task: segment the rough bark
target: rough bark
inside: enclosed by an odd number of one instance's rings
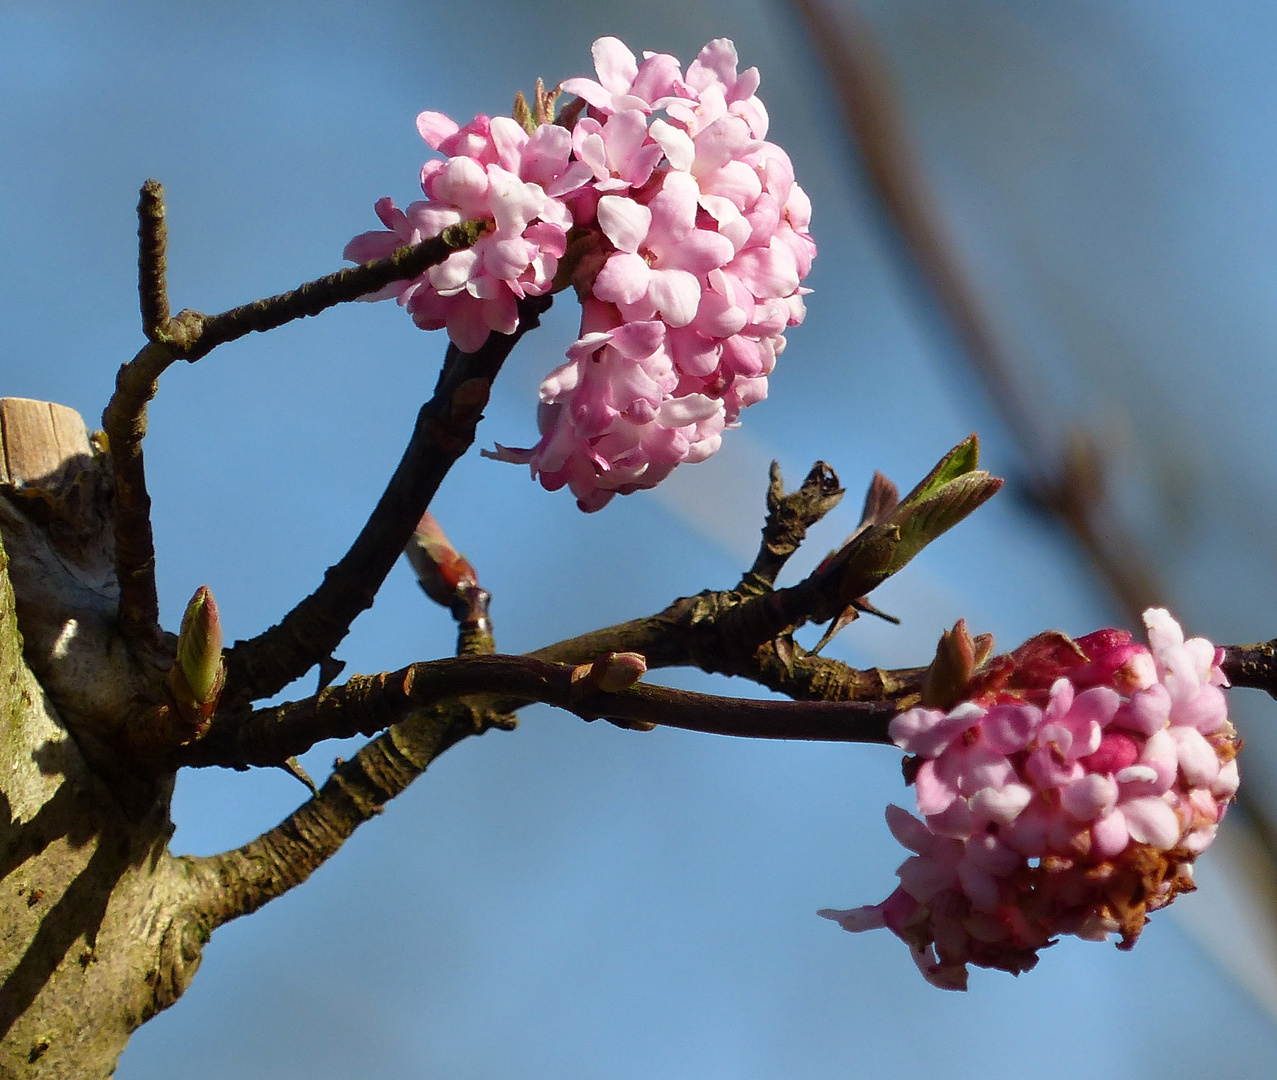
[[[90,733],[123,723],[139,689],[149,685],[154,658],[126,655],[111,622],[115,595],[101,501],[104,478],[77,413],[55,406],[6,398],[0,405],[0,428],[4,446],[0,528],[8,552],[0,556],[0,821],[0,1077],[109,1077],[132,1031],[183,993],[199,962],[207,924],[194,905],[191,862],[168,854],[170,777],[132,777],[97,746]],[[76,712],[76,736],[68,728],[67,711]]]

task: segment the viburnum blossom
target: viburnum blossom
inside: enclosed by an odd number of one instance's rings
[[[578,162],[570,162],[571,134],[562,128],[545,124],[530,135],[513,118],[478,116],[463,128],[442,114],[423,111],[416,120],[419,133],[431,147],[449,155],[446,161],[430,160],[421,170],[421,186],[427,198],[400,211],[389,197],[377,201],[376,213],[388,230],[360,234],[347,245],[343,256],[358,263],[385,257],[398,248],[438,235],[448,226],[464,220],[490,220],[492,228],[471,248],[457,252],[416,279],[394,282],[365,299],[398,298],[422,329],[447,328],[452,341],[464,351],[477,351],[492,330],[508,334],[518,327],[517,299],[547,293],[553,282],[573,219],[560,196],[586,182],[591,173]]]
[[[1150,913],[1192,888],[1192,860],[1209,845],[1238,786],[1236,733],[1226,714],[1222,651],[1203,638],[1187,639],[1167,610],[1154,608],[1144,614],[1150,646],[1136,644],[1129,633],[1108,628],[1073,641],[1060,634],[1041,634],[1010,654],[981,663],[962,623],[942,643],[922,694],[949,698],[939,707],[916,707],[894,717],[888,734],[905,753],[921,820],[897,806],[887,808],[887,827],[914,854],[899,867],[900,886],[881,904],[844,911],[820,911],[852,932],[886,926],[905,941],[927,981],[945,989],[966,989],[969,963],[1019,973],[1036,965],[1038,950],[1065,933],[1099,941],[1117,932],[1121,949],[1133,946]]]
[[[479,116],[463,128],[436,112],[418,117],[420,135],[447,159],[427,162],[420,177],[427,199],[400,210],[387,198],[376,205],[386,231],[365,233],[349,243],[345,256],[358,262],[381,257],[466,218],[490,221],[490,230],[473,246],[411,281],[394,283],[370,299],[396,296],[424,329],[445,327],[458,347],[473,352],[492,330],[510,334],[518,325],[517,300],[574,285],[583,304],[580,338],[540,387],[539,442],[526,450],[499,446],[487,456],[527,465],[549,491],[568,486],[584,511],[598,510],[615,495],[653,487],[679,464],[708,458],[744,408],[766,397],[768,377],[785,344],[784,331],[805,317],[802,282],[816,253],[809,231],[811,206],[783,149],[765,140],[769,117],[755,93],[760,79],[754,67],[739,74],[735,46],[724,38],[708,43],[684,73],[675,57],[646,52],[641,62],[617,39],[604,37],[592,46],[597,79],[568,79],[560,88],[581,100],[552,123]]]

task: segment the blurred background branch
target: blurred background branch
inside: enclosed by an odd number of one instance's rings
[[[938,310],[960,345],[959,352],[1007,431],[1023,464],[1017,493],[1033,509],[1071,539],[1090,566],[1096,583],[1107,590],[1125,625],[1139,628],[1143,610],[1159,604],[1181,613],[1188,607],[1160,577],[1153,557],[1125,525],[1107,481],[1113,449],[1096,434],[1071,423],[1022,351],[1008,345],[946,222],[944,209],[933,191],[873,29],[850,0],[793,0],[834,88],[846,130],[895,242],[894,247],[919,287],[920,301]],[[1213,949],[1217,958],[1273,1012],[1277,1013],[1277,833],[1274,813],[1257,794],[1244,785],[1225,824],[1224,858],[1237,885],[1251,893],[1252,908],[1267,925],[1234,925],[1225,932],[1269,946],[1238,962],[1244,951]],[[1197,911],[1196,919],[1216,920],[1218,911]],[[1268,970],[1259,978],[1253,968],[1256,959]]]

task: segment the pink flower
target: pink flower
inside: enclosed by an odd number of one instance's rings
[[[639,65],[633,53],[616,37],[601,37],[594,42],[592,49],[598,81],[582,78],[567,79],[560,85],[564,91],[582,98],[604,115],[636,108],[645,113],[661,108],[668,98],[690,92],[682,80],[678,60],[667,54],[645,53],[643,63]]]
[[[419,114],[418,133],[445,158],[428,161],[420,173],[425,199],[401,211],[387,198],[376,204],[385,231],[365,233],[350,242],[345,254],[356,262],[380,258],[465,219],[490,222],[489,231],[475,244],[410,282],[396,282],[367,299],[395,296],[423,329],[445,328],[456,345],[473,352],[492,331],[511,334],[518,326],[518,300],[573,284],[582,300],[582,325],[567,361],[542,382],[537,445],[526,449],[498,446],[488,457],[527,464],[546,489],[571,488],[583,510],[597,510],[614,496],[654,486],[676,466],[712,455],[743,409],[763,399],[788,327],[800,324],[805,314],[803,281],[816,251],[809,233],[811,209],[784,151],[765,140],[768,115],[756,95],[758,70],[739,72],[735,47],[724,38],[705,45],[684,78],[675,57],[647,52],[641,62],[616,38],[599,38],[592,47],[597,79],[568,79],[560,88],[581,98],[587,107],[570,128],[544,122],[530,133],[511,118],[479,116],[463,127],[438,112]]]
[[[593,291],[596,298],[614,304],[628,318],[658,317],[673,329],[689,325],[698,314],[702,298],[702,278],[731,260],[735,253],[730,240],[713,230],[695,228],[699,192],[696,183],[687,173],[671,172],[666,175],[660,190],[647,205],[614,195],[602,196],[597,207],[599,226],[616,250],[597,275]]]
[[[662,345],[667,329],[658,319],[587,333],[569,349],[569,360],[543,381],[538,419],[543,438],[530,450],[501,447],[484,455],[531,466],[532,472],[549,491],[568,486],[584,510],[599,509],[615,495],[654,486],[680,463],[702,460],[717,450],[725,423],[723,402],[702,394],[675,395],[678,378]],[[592,301],[586,308],[598,312],[602,306]]]
[[[447,226],[463,220],[488,220],[492,227],[472,248],[457,252],[412,281],[395,282],[365,299],[376,300],[395,295],[422,329],[447,328],[452,341],[464,351],[476,351],[492,331],[511,334],[518,326],[517,299],[548,292],[565,248],[572,217],[563,202],[545,189],[564,195],[584,183],[590,173],[570,162],[570,133],[545,125],[530,136],[511,118],[478,116],[463,129],[441,114],[426,112],[418,117],[418,130],[430,146],[455,155],[423,166],[421,184],[427,198],[400,212],[388,198],[377,203],[378,216],[390,231],[361,234],[346,245],[345,258],[360,262],[388,255],[399,247],[437,235]]]
[[[992,658],[969,678],[968,699],[947,711],[919,706],[893,717],[888,734],[912,758],[909,769],[922,822],[892,806],[887,819],[894,836],[915,853],[898,871],[902,886],[881,906],[819,913],[854,931],[885,925],[906,941],[925,978],[942,988],[965,989],[968,963],[1019,973],[1035,965],[1038,950],[1063,933],[1099,940],[1118,932],[1122,949],[1132,947],[1150,913],[1192,887],[1191,863],[1211,842],[1238,785],[1236,736],[1223,704],[1222,652],[1202,638],[1185,640],[1177,622],[1162,608],[1144,613],[1151,646],[1137,645],[1125,631],[1104,630],[1073,642],[1061,635],[1042,634],[1007,656]]]

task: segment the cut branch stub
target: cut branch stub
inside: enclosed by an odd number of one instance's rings
[[[171,319],[166,278],[166,256],[167,234],[162,184],[149,178],[141,188],[138,207],[139,269],[139,295],[143,332],[148,339],[154,341],[160,340],[165,324]]]
[[[834,470],[824,462],[816,462],[797,491],[786,494],[778,463],[772,461],[767,496],[768,513],[762,532],[762,542],[754,564],[742,580],[740,588],[753,594],[772,588],[780,571],[805,540],[808,529],[836,507],[845,492]]]

